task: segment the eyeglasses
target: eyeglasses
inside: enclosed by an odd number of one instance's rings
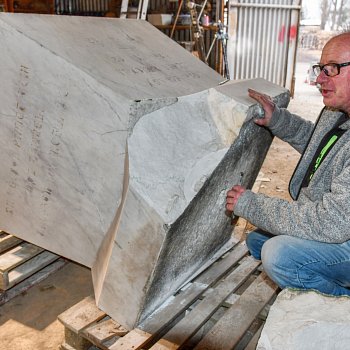
[[[340,72],[340,68],[350,65],[350,62],[347,62],[343,63],[339,63],[341,64],[334,63],[330,63],[323,65],[318,64],[312,66],[314,72],[316,76],[319,76],[321,74],[322,70],[327,76],[332,77],[337,76]]]

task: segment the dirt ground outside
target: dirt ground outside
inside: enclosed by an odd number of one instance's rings
[[[68,263],[65,267],[25,293],[17,297],[0,307],[0,350],[57,350],[64,339],[64,328],[57,320],[57,316],[87,296],[93,293],[90,271],[86,268],[74,263]],[[288,145],[275,138],[262,168],[265,177],[270,180],[262,183],[260,192],[281,198],[290,199],[288,191],[289,180],[299,159],[299,154]],[[304,83],[309,63],[319,59],[320,52],[303,49],[298,51],[298,55],[296,71],[296,86],[294,99],[290,102],[289,110],[306,118],[315,121],[323,105],[321,96],[316,87]]]

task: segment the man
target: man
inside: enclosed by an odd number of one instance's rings
[[[324,47],[319,65],[313,66],[320,86],[325,107],[315,125],[276,106],[268,96],[249,89],[249,95],[261,104],[265,112],[264,118],[254,121],[261,126],[268,127],[273,134],[292,145],[302,156],[291,179],[289,188],[293,202],[254,193],[238,185],[227,192],[226,209],[246,219],[259,228],[248,235],[246,242],[251,254],[257,259],[261,259],[265,271],[281,288],[290,287],[305,289],[315,289],[326,294],[337,295],[350,295],[350,117],[350,33],[344,33],[331,39]]]

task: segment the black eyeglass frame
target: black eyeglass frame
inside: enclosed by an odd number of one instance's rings
[[[317,64],[312,66],[313,71],[317,77],[318,76],[319,76],[323,70],[327,76],[333,77],[336,76],[340,74],[340,68],[350,65],[350,62],[346,62],[344,63],[339,63],[341,64],[335,63],[328,63],[324,65]],[[331,75],[330,76],[326,68],[325,70],[324,67],[328,66],[331,65],[337,67],[337,74]],[[318,71],[319,68],[319,73]]]

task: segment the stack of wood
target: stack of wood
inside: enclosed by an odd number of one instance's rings
[[[192,280],[135,329],[129,331],[96,307],[94,297],[89,297],[69,309],[58,317],[65,328],[65,341],[61,346],[61,350],[90,350],[95,349],[111,350],[142,349],[165,350],[180,349],[234,349],[241,350],[255,349],[264,321],[267,315],[270,303],[274,299],[278,288],[259,268],[260,262],[247,255],[247,249],[245,243],[237,243],[231,250]]]
[[[31,244],[3,231],[0,231],[0,304],[4,303],[38,283],[63,266],[67,262],[59,256],[43,249],[35,245]]]

